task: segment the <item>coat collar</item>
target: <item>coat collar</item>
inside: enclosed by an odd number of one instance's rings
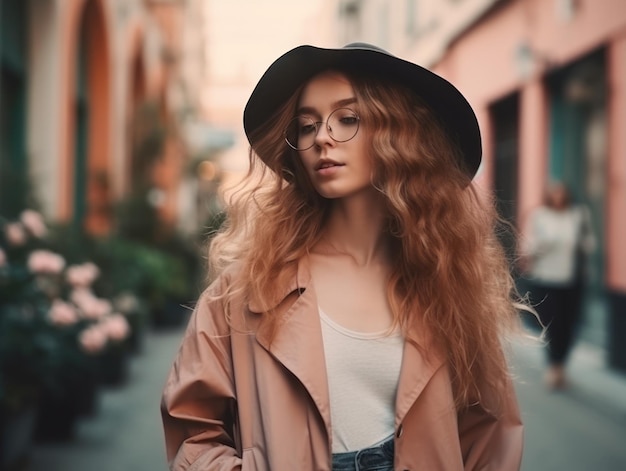
[[[248,300],[248,308],[250,312],[260,315],[263,311],[276,308],[280,305],[293,293],[303,293],[308,288],[312,281],[309,266],[308,257],[305,257],[299,261],[290,262],[285,265],[277,277],[276,281],[278,288],[274,297],[270,299],[266,307],[258,298],[252,297]]]
[[[318,303],[311,277],[308,258],[304,257],[300,262],[287,265],[277,278],[280,288],[269,304],[272,309],[276,309],[280,318],[278,326],[272,337],[272,332],[267,323],[261,322],[256,334],[257,342],[296,376],[306,389],[314,401],[327,428],[330,432],[330,406],[325,359]],[[395,418],[397,424],[401,423],[412,405],[417,399],[432,377],[444,363],[445,356],[432,343],[426,334],[417,337],[418,344],[408,341],[404,342],[403,356],[397,392]],[[264,310],[259,300],[251,299],[248,305],[250,312],[258,315]]]

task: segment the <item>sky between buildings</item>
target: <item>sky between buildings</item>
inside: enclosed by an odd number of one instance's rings
[[[259,78],[268,65],[281,54],[302,43],[310,36],[310,32],[321,4],[321,0],[308,0],[304,1],[284,0],[208,0],[207,7],[209,64],[212,76],[216,83],[245,79],[254,81]]]
[[[203,103],[209,121],[218,127],[232,130],[236,141],[233,147],[225,151],[221,157],[222,166],[225,170],[239,174],[246,167],[248,143],[243,132],[242,119],[243,108],[252,90],[263,73],[273,61],[293,47],[304,43],[329,47],[329,24],[332,14],[324,15],[322,10],[327,0],[206,0],[206,22],[207,58],[210,79],[203,96]]]

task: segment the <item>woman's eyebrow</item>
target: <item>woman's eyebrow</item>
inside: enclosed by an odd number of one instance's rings
[[[331,105],[334,109],[343,107],[348,105],[353,104],[357,101],[355,97],[350,97],[333,102]],[[297,114],[317,114],[317,109],[312,106],[303,106],[297,109]]]

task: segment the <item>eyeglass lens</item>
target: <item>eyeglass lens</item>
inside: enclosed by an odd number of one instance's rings
[[[346,142],[353,138],[357,133],[359,126],[359,118],[357,114],[354,110],[347,108],[340,108],[333,111],[329,116],[326,122],[316,122],[312,117],[304,115],[297,116],[291,120],[285,131],[285,138],[290,147],[296,150],[306,150],[310,148],[314,145],[316,137],[321,125],[326,125],[326,129],[330,137],[337,142]]]

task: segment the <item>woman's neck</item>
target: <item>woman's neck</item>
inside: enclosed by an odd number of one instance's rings
[[[385,263],[389,260],[388,251],[388,238],[383,230],[385,219],[382,200],[377,193],[374,197],[361,195],[335,201],[325,228],[324,235],[315,250],[327,254],[334,253],[351,257],[357,265],[364,266],[374,263]]]

